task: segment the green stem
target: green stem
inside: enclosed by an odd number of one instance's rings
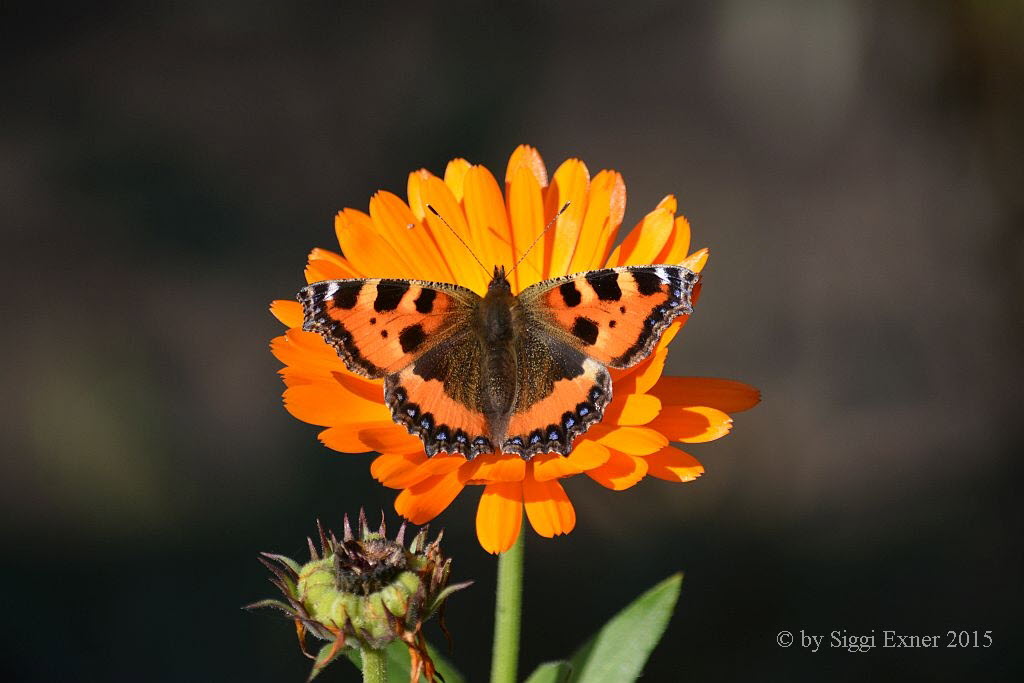
[[[498,567],[494,638],[492,660],[491,683],[515,683],[517,674],[521,619],[525,529],[514,544],[509,550],[499,556]]]
[[[386,657],[384,649],[372,650],[367,648],[361,651],[363,680],[364,683],[386,683],[387,679],[387,666]]]

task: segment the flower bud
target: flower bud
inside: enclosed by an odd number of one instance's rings
[[[275,607],[294,619],[302,652],[315,661],[311,679],[348,647],[377,650],[400,638],[410,649],[414,680],[419,680],[420,669],[431,682],[435,673],[422,633],[422,624],[440,609],[450,594],[467,586],[472,582],[448,585],[451,559],[443,557],[439,547],[441,534],[428,545],[425,526],[413,539],[408,548],[404,547],[405,523],[393,540],[388,540],[383,519],[378,531],[370,532],[363,511],[360,511],[358,536],[353,534],[348,518],[344,517],[344,533],[341,541],[318,524],[320,550],[309,539],[310,559],[304,566],[282,555],[263,553],[260,560],[275,575],[271,580],[288,601],[262,600],[247,607]],[[315,658],[304,647],[307,632],[327,643]]]

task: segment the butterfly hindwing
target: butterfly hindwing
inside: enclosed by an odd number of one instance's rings
[[[665,330],[677,316],[692,313],[692,291],[699,278],[697,273],[677,265],[653,265],[649,266],[628,266],[598,270],[558,278],[538,283],[524,290],[520,296],[523,303],[548,331],[571,344],[588,356],[609,367],[626,368],[636,364],[648,356]]]
[[[304,310],[304,330],[317,332],[335,348],[349,370],[364,377],[379,378],[397,372],[410,364],[426,350],[460,328],[466,326],[478,296],[470,290],[454,285],[413,280],[387,279],[352,279],[325,281],[310,284],[299,291],[298,298]]]
[[[585,356],[581,351],[543,332],[541,327],[528,324],[516,341],[518,388],[515,405],[508,423],[507,436],[501,445],[503,451],[528,458],[539,453],[553,452],[569,455],[574,439],[599,420],[612,396],[612,383],[607,370],[598,362]]]
[[[409,366],[398,373],[390,375],[385,379],[385,399],[395,420],[421,439],[427,455],[432,456],[440,452],[457,453],[470,457],[493,451],[494,446],[488,436],[490,428],[480,405],[481,370],[480,347],[470,327],[455,333],[426,351]]]

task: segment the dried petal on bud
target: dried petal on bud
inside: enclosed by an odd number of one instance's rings
[[[409,647],[416,681],[422,669],[429,682],[434,680],[434,671],[422,634],[422,624],[442,608],[448,596],[472,582],[448,585],[451,561],[440,552],[441,533],[432,543],[427,543],[427,528],[420,529],[407,549],[404,544],[406,527],[404,522],[394,540],[388,540],[383,519],[378,531],[371,531],[362,509],[358,521],[358,537],[353,534],[347,515],[343,521],[343,536],[341,541],[317,523],[320,549],[309,539],[310,561],[303,565],[281,555],[263,553],[260,560],[275,576],[270,580],[285,596],[287,604],[274,600],[263,600],[247,607],[274,607],[294,618],[302,651],[315,660],[310,679],[340,655],[345,647],[379,649],[400,638]],[[309,655],[305,647],[306,632],[328,642],[316,658]]]

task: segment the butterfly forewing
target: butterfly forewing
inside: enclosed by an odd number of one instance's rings
[[[522,292],[520,298],[524,305],[552,335],[564,340],[588,356],[609,367],[624,368],[634,365],[648,356],[665,330],[677,316],[692,313],[692,291],[700,276],[684,267],[671,265],[617,267],[562,277],[535,284]]]
[[[379,378],[394,373],[409,365],[426,350],[448,337],[453,330],[466,325],[479,298],[473,291],[455,285],[412,280],[386,279],[353,279],[317,282],[304,287],[297,296],[304,309],[304,330],[317,332],[336,349],[350,371],[366,377]]]

